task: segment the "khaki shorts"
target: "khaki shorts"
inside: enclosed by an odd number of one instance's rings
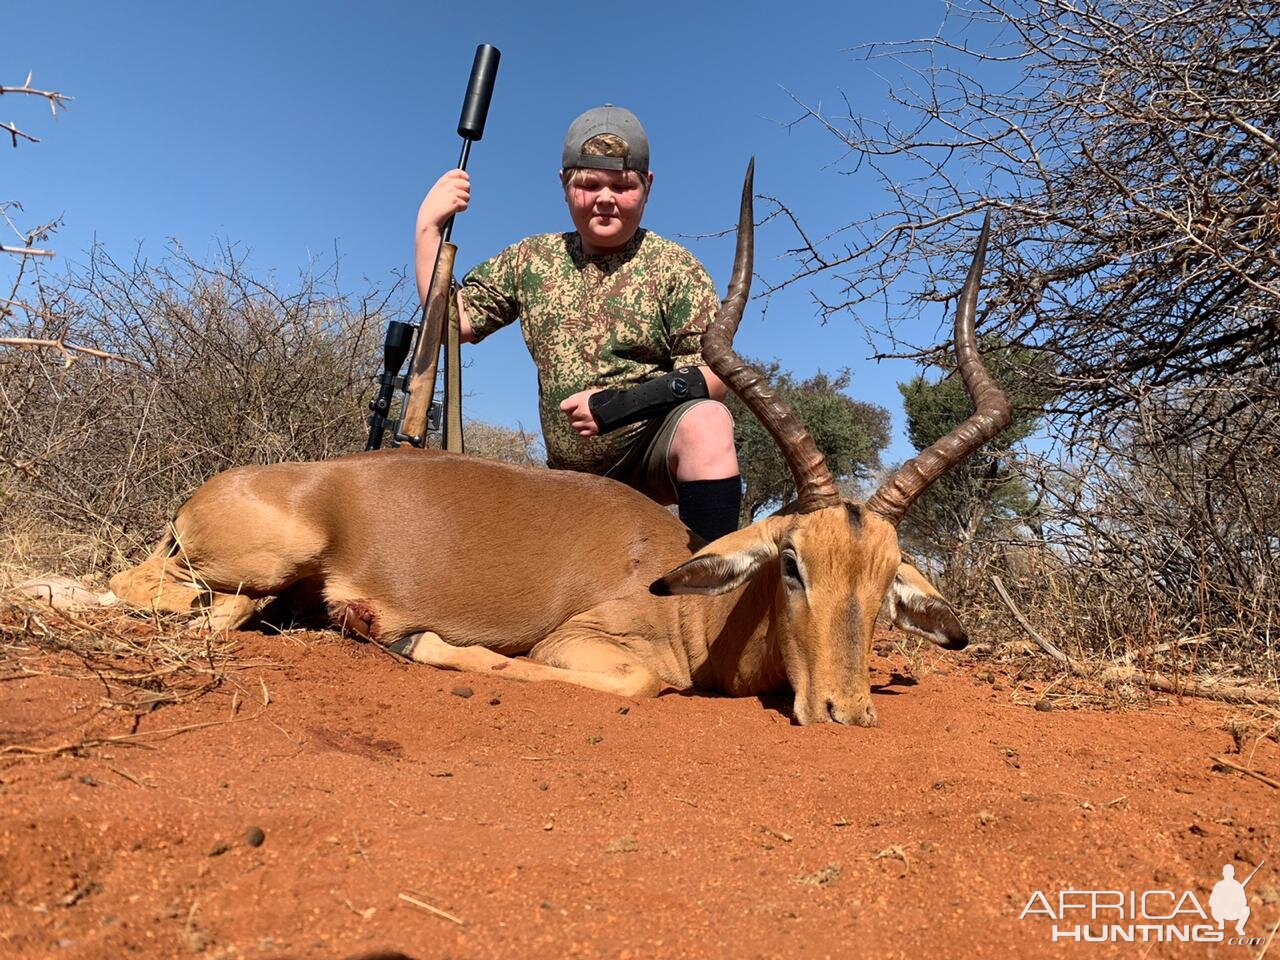
[[[687,401],[672,409],[662,418],[656,418],[647,425],[617,463],[603,475],[633,487],[660,504],[667,505],[677,503],[677,491],[669,466],[670,447],[679,422],[688,411],[698,404],[717,401],[705,399]]]

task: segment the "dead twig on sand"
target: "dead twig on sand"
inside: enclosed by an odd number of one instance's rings
[[[1180,682],[1160,674],[1146,673],[1132,666],[1109,665],[1096,669],[1070,657],[1034,630],[1015,603],[998,575],[992,575],[991,580],[999,596],[1026,634],[1051,657],[1077,676],[1098,681],[1109,687],[1123,683],[1140,683],[1155,691],[1233,703],[1247,703],[1271,705],[1280,704],[1280,693],[1263,686],[1243,684],[1225,684],[1214,681],[1197,682],[1190,680]]]
[[[1070,667],[1074,667],[1073,661],[1063,652],[1033,629],[1020,610],[1013,601],[999,576],[994,574],[991,579],[999,595],[1023,630],[1034,641],[1050,656],[1057,661]]]
[[[1270,947],[1275,937],[1278,930],[1280,930],[1280,920],[1273,925],[1266,942],[1258,954],[1256,955],[1255,960],[1262,960]]]
[[[21,680],[44,677],[72,680],[93,680],[102,687],[102,706],[141,717],[168,706],[193,702],[231,683],[243,689],[234,678],[244,670],[273,665],[262,659],[233,659],[240,643],[233,637],[193,631],[185,624],[157,620],[149,630],[130,615],[95,608],[74,614],[39,603],[0,598],[0,680]],[[75,745],[65,744],[62,753]]]
[[[49,757],[66,753],[79,754],[87,750],[109,745],[149,747],[152,739],[164,740],[180,734],[204,728],[239,722],[243,719],[256,719],[256,714],[252,717],[229,720],[210,721],[157,730],[103,737],[90,737],[51,747],[36,747],[19,744],[10,745],[0,749],[0,757],[10,755],[17,757]]]
[[[463,925],[464,921],[454,915],[442,910],[405,893],[399,893],[398,898],[427,911],[435,915],[459,925]]]
[[[1280,789],[1280,782],[1273,779],[1250,768],[1238,764],[1217,755],[1211,755],[1209,759],[1222,766],[1231,769],[1256,779],[1274,789]]]
[[[129,781],[140,787],[147,788],[153,788],[152,784],[145,783],[129,772],[113,765],[109,764],[105,764],[108,770]]]

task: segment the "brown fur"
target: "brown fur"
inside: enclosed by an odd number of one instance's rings
[[[675,517],[634,490],[600,477],[527,468],[440,452],[402,448],[317,463],[235,468],[210,480],[179,510],[169,534],[146,561],[112,580],[116,595],[138,605],[181,610],[204,609],[218,626],[238,626],[253,615],[257,599],[300,590],[318,594],[335,623],[383,643],[414,637],[405,650],[414,660],[454,669],[495,671],[523,680],[557,679],[629,696],[651,696],[664,687],[713,689],[744,696],[792,685],[797,720],[872,724],[867,661],[873,622],[899,566],[896,532],[886,521],[840,507],[767,519],[704,547]],[[789,585],[778,569],[782,551],[793,552],[807,573],[804,589]]]

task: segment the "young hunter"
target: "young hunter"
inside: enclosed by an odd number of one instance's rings
[[[474,343],[518,319],[539,375],[540,415],[550,467],[602,474],[632,486],[661,504],[678,503],[680,520],[708,542],[737,529],[741,490],[731,414],[723,403],[726,387],[702,360],[699,337],[719,306],[717,291],[705,270],[688,250],[639,226],[652,185],[647,137],[636,116],[624,109],[609,105],[586,111],[571,124],[564,143],[559,178],[575,231],[528,237],[471,270],[456,296],[462,342]],[[415,267],[420,298],[426,296],[444,224],[469,205],[469,174],[455,169],[444,174],[421,203],[415,233]]]

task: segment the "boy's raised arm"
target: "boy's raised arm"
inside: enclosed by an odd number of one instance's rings
[[[460,169],[454,169],[445,173],[432,187],[420,205],[415,228],[414,241],[415,252],[414,259],[416,280],[420,303],[426,299],[430,287],[432,274],[442,237],[444,226],[451,217],[467,209],[470,198],[470,179],[468,174]]]

